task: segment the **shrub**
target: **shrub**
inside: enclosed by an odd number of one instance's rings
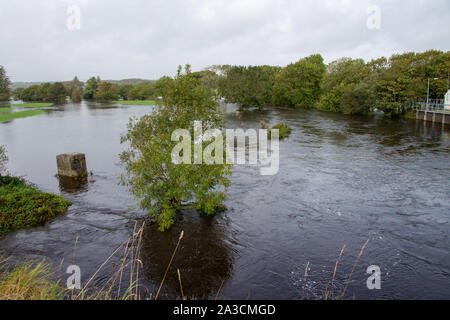
[[[28,184],[21,178],[6,176],[0,176],[0,234],[9,232],[26,227],[39,225],[65,212],[71,204],[60,196],[43,192]]]
[[[287,125],[283,123],[281,123],[272,127],[271,130],[276,129],[280,130],[279,131],[279,139],[283,139],[289,137],[292,131],[290,127]],[[271,132],[269,129],[268,135],[269,133],[269,139],[271,136]]]

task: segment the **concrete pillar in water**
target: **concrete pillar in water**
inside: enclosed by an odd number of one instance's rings
[[[86,163],[85,155],[81,153],[64,153],[66,154],[57,155],[57,161],[58,175],[61,177],[68,177],[78,179],[86,178],[88,175]]]

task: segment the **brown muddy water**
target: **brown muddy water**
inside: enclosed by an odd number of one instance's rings
[[[450,132],[430,123],[386,120],[374,117],[361,118],[299,110],[250,111],[240,113],[228,105],[228,128],[259,128],[259,121],[264,118],[271,126],[282,121],[293,127],[291,138],[280,142],[280,170],[276,176],[260,176],[258,166],[234,166],[227,202],[228,210],[211,218],[203,217],[193,211],[186,210],[173,228],[165,233],[158,232],[154,225],[147,224],[141,253],[143,265],[141,284],[155,294],[182,229],[185,234],[162,291],[161,298],[178,298],[180,293],[176,270],[180,269],[185,295],[200,298],[214,298],[220,287],[219,299],[301,299],[319,299],[330,279],[342,246],[346,245],[335,279],[336,290],[342,289],[361,247],[366,240],[370,240],[356,268],[347,291],[347,298],[366,299],[450,299],[450,227],[449,223],[450,207]],[[63,283],[68,276],[63,272],[69,264],[80,265],[84,284],[117,247],[130,237],[135,221],[142,222],[146,216],[130,193],[119,182],[123,168],[117,157],[123,148],[119,141],[130,116],[139,116],[149,112],[152,107],[111,105],[84,102],[46,109],[45,114],[0,124],[0,144],[6,144],[10,160],[9,169],[13,174],[23,176],[45,191],[61,194],[74,204],[67,213],[42,226],[22,230],[0,237],[0,249],[16,260],[43,258],[55,265],[61,265]],[[90,182],[80,190],[61,185],[56,175],[56,155],[65,152],[82,152],[86,154],[88,167],[93,173]],[[366,268],[377,264],[381,269],[381,290],[368,290]],[[95,284],[100,287],[110,276],[111,268],[107,267],[98,274]],[[309,262],[308,277],[304,277],[305,266]]]

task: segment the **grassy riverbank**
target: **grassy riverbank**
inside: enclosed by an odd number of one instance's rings
[[[155,105],[155,101],[153,100],[123,100],[119,101],[113,101],[112,103],[120,104],[125,105],[144,105],[146,106]]]
[[[24,103],[22,104],[9,104],[10,107],[18,107],[29,108],[33,108],[48,107],[53,106],[53,103]]]
[[[5,176],[0,176],[0,235],[6,233],[22,228],[39,225],[61,214],[66,212],[71,203],[67,201],[60,196],[43,192],[28,184],[24,180],[20,178]]]
[[[41,110],[28,110],[16,112],[11,112],[11,109],[7,108],[1,108],[0,115],[0,123],[5,122],[7,122],[16,119],[29,117],[42,114],[44,112]]]

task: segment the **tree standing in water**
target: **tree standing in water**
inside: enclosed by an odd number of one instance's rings
[[[179,141],[172,141],[172,133],[178,129],[185,129],[189,131],[192,138],[194,131],[194,121],[202,121],[204,129],[223,129],[223,116],[218,110],[216,101],[206,88],[199,83],[198,79],[191,76],[190,67],[186,66],[185,73],[179,68],[177,75],[174,79],[166,80],[166,86],[162,92],[163,99],[153,112],[138,119],[131,119],[128,125],[128,132],[122,137],[121,142],[129,144],[129,148],[121,154],[121,161],[125,164],[127,172],[123,180],[131,189],[133,193],[140,201],[141,207],[149,211],[149,215],[157,220],[161,231],[167,230],[175,221],[177,214],[185,203],[205,214],[212,215],[218,210],[224,209],[225,192],[221,190],[229,185],[229,180],[227,176],[231,175],[231,165],[225,164],[176,164],[172,162],[172,151]]]

